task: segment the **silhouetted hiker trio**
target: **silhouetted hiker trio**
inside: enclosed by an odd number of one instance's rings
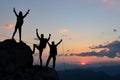
[[[40,42],[39,45],[35,44],[33,44],[33,53],[35,53],[35,49],[36,47],[39,51],[40,66],[42,67],[43,66],[42,63],[42,55],[43,51],[46,47],[47,43],[48,43],[50,49],[49,54],[49,56],[46,63],[46,66],[47,68],[51,58],[53,58],[53,64],[52,68],[55,69],[55,65],[57,52],[57,46],[62,42],[62,38],[56,45],[54,41],[52,41],[51,45],[48,41],[50,40],[51,35],[50,33],[48,38],[44,38],[44,34],[41,34],[41,36],[39,36],[38,31],[38,29],[36,29],[36,33],[37,37],[38,38]],[[30,9],[28,9],[28,10],[24,16],[23,15],[22,11],[19,12],[19,16],[17,13],[15,9],[16,8],[13,8],[13,12],[14,12],[17,18],[17,22],[16,23],[14,32],[12,36],[12,39],[14,39],[15,33],[16,33],[18,28],[19,32],[19,42],[23,41],[21,39],[22,26],[24,22],[24,20],[23,20],[27,15],[29,13]]]

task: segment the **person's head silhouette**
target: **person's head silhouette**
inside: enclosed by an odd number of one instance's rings
[[[23,16],[22,11],[20,11],[19,14],[19,16]]]
[[[44,34],[41,34],[41,38],[44,38]]]
[[[52,41],[52,45],[56,44],[54,43],[56,42]]]

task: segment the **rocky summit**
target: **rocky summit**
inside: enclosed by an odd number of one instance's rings
[[[56,71],[50,68],[45,67],[35,66],[31,65],[33,64],[33,57],[32,55],[33,53],[30,47],[25,43],[21,41],[22,42],[16,42],[16,41],[12,39],[8,39],[6,40],[5,40],[1,42],[0,43],[0,80],[59,80],[58,76]]]

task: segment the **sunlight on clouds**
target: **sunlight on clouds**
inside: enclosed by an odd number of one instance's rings
[[[104,62],[102,63],[107,62],[116,62],[120,60],[118,57],[113,58],[103,57],[101,58],[100,56],[99,58],[94,56],[88,57],[73,56],[71,57],[69,56],[64,57],[66,58],[66,62],[72,63],[81,64],[85,63],[87,65],[97,63],[99,63]],[[74,59],[75,59],[75,60],[74,61]]]
[[[99,52],[94,51],[90,52],[87,52],[79,54],[80,55],[76,54],[79,56],[85,56],[83,57],[87,56],[91,56],[102,57],[107,56],[105,57],[112,58],[119,57],[120,50],[120,46],[118,45],[120,45],[120,41],[116,40],[117,41],[113,41],[113,42],[106,45],[99,44],[101,45],[96,46],[93,48],[90,49],[104,49]]]
[[[120,0],[84,0],[88,3],[92,3],[99,2],[105,5],[106,6],[110,6],[108,7],[113,6],[119,6]]]
[[[6,27],[5,28],[9,29],[13,28],[13,24],[8,24],[4,26]]]
[[[111,0],[100,0],[104,3],[111,3],[113,1]]]
[[[108,6],[119,5],[118,2],[119,4],[120,0],[101,0],[102,3]]]
[[[61,29],[58,31],[61,33],[65,33],[69,32],[69,30],[65,28]]]

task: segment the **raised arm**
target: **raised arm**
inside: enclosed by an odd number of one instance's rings
[[[50,46],[51,45],[47,40],[48,45]]]
[[[39,40],[41,39],[38,33],[38,29],[36,29],[36,34]]]
[[[13,8],[13,12],[14,12],[16,16],[18,16],[16,12],[15,8]]]
[[[30,9],[28,9],[28,10],[24,16],[23,17],[24,19],[27,15],[28,14],[29,14]]]
[[[49,34],[49,36],[47,40],[48,42],[50,40],[51,34]]]
[[[62,41],[62,38],[56,45],[58,46]]]

